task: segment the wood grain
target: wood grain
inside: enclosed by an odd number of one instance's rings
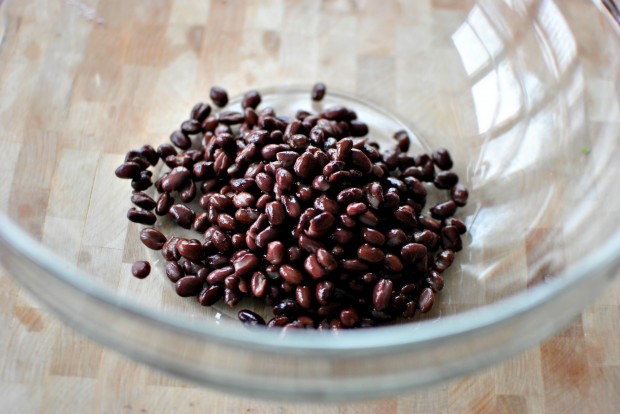
[[[127,277],[131,262],[145,257],[144,249],[137,242],[138,227],[122,219],[129,205],[127,184],[110,174],[121,161],[125,150],[150,142],[162,142],[195,101],[201,100],[212,83],[228,85],[235,94],[255,85],[300,84],[317,78],[380,104],[395,105],[424,131],[439,124],[447,142],[467,130],[468,105],[427,106],[410,103],[406,95],[414,93],[427,98],[460,86],[458,80],[443,82],[449,66],[461,63],[450,50],[428,48],[443,43],[434,27],[457,27],[473,1],[423,0],[413,2],[278,0],[256,2],[235,0],[133,0],[85,1],[105,23],[99,24],[84,17],[76,1],[13,0],[9,3],[11,17],[5,41],[0,48],[0,207],[45,244],[120,294],[131,294],[137,301],[184,309],[190,318],[203,316],[163,287],[160,268],[146,284]],[[611,285],[607,294],[588,309],[563,332],[523,354],[480,373],[399,397],[346,404],[296,404],[250,399],[198,387],[133,362],[89,340],[59,323],[0,269],[0,412],[14,413],[118,412],[127,413],[201,412],[224,413],[439,413],[456,412],[511,413],[618,412],[620,405],[620,282]],[[522,249],[513,249],[502,267],[487,270],[491,276],[509,269],[525,276],[521,279],[489,281],[486,292],[470,282],[467,288],[446,292],[441,298],[447,312],[483,304],[558,270],[531,252],[530,245],[562,232],[558,228],[542,227],[528,235]],[[593,101],[591,116],[595,122],[618,118],[620,105],[605,109]],[[420,79],[425,90],[415,90],[406,80],[412,70],[431,63],[428,78]],[[594,78],[590,84],[603,92],[614,85]],[[489,257],[506,255],[501,246],[484,252]],[[618,211],[604,211],[612,224],[618,225]],[[464,275],[461,270],[452,283],[460,284]],[[396,18],[417,24],[392,24]]]

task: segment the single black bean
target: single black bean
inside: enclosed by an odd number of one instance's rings
[[[261,102],[261,96],[259,92],[255,90],[250,90],[244,94],[242,101],[242,107],[245,108],[249,108],[256,109],[257,107]]]
[[[127,218],[131,221],[135,223],[147,225],[153,225],[156,221],[156,216],[152,212],[144,210],[138,210],[132,207],[128,210],[127,214]]]
[[[441,148],[434,151],[432,155],[433,162],[442,170],[448,170],[452,168],[453,164],[450,154],[447,149]]]
[[[166,261],[175,261],[179,260],[181,256],[177,249],[177,243],[181,240],[177,237],[170,237],[163,245],[161,251],[162,255]]]
[[[429,250],[433,250],[437,246],[439,239],[437,234],[429,230],[425,230],[414,233],[413,238],[413,242],[425,245]]]
[[[450,189],[457,184],[459,179],[457,174],[450,171],[442,171],[436,174],[433,181],[435,186],[440,189]]]
[[[327,89],[325,84],[321,82],[319,82],[315,84],[314,85],[311,92],[311,96],[312,100],[317,101],[321,101],[324,97]]]
[[[195,214],[193,210],[182,204],[174,204],[170,209],[168,213],[168,217],[172,219],[176,223],[180,226],[186,229],[190,229],[192,225],[195,218]]]
[[[134,192],[131,197],[131,202],[142,209],[147,210],[153,210],[157,204],[151,197],[146,194],[142,192]]]
[[[191,140],[180,130],[178,130],[173,132],[170,136],[170,140],[173,145],[183,150],[188,150],[191,146]],[[201,128],[201,126],[199,123],[198,127]],[[177,155],[175,153],[170,155]],[[168,157],[164,157],[165,160]],[[193,121],[196,122],[198,121]]]
[[[300,307],[306,309],[310,309],[312,305],[312,296],[313,298],[312,290],[309,286],[305,285],[301,285],[296,287],[295,292],[295,298],[297,302]]]
[[[143,279],[147,277],[150,273],[151,269],[150,263],[147,261],[137,261],[132,264],[131,271],[133,276],[139,279]]]
[[[425,288],[421,293],[418,300],[418,306],[421,312],[424,313],[430,311],[434,302],[434,291],[430,288]]]
[[[129,161],[122,164],[115,170],[115,175],[119,178],[126,179],[130,179],[139,177],[141,170],[142,172],[142,167],[138,163],[133,161]]]
[[[245,115],[243,113],[234,111],[222,111],[218,116],[220,123],[227,125],[235,125],[243,123],[245,119]]]
[[[466,205],[468,198],[469,194],[467,189],[464,185],[460,184],[456,184],[451,190],[451,198],[457,206],[462,207]]]
[[[403,130],[401,130],[396,132],[393,136],[393,138],[397,141],[397,145],[398,149],[404,153],[405,153],[409,150],[410,144],[410,138],[407,132]]]
[[[252,295],[259,298],[265,296],[267,290],[268,282],[267,277],[261,272],[256,272],[252,275],[250,283]]]
[[[460,219],[453,217],[449,217],[443,221],[443,226],[453,226],[457,228],[460,234],[464,234],[467,230],[467,228],[465,224]]]
[[[191,176],[191,172],[186,167],[180,166],[172,169],[168,175],[162,180],[162,187],[163,191],[168,192],[177,190],[183,187],[188,180],[189,180]]]
[[[453,263],[455,256],[454,251],[450,250],[442,250],[436,257],[434,261],[434,268],[438,271],[442,272],[446,270]]]
[[[177,249],[183,258],[193,261],[197,261],[203,259],[205,255],[205,252],[202,244],[199,240],[193,239],[180,239],[177,245]]]
[[[228,101],[228,95],[226,90],[221,87],[217,86],[213,86],[210,90],[210,95],[209,93],[210,98],[216,106],[221,107],[223,107],[227,105]]]
[[[445,226],[441,231],[441,244],[443,249],[447,249],[456,252],[462,250],[462,243],[459,231],[456,227],[452,226]]]
[[[257,256],[251,253],[247,253],[233,261],[233,266],[237,275],[244,275],[252,272],[256,270],[260,264],[260,261]]]
[[[384,252],[379,248],[373,246],[369,244],[365,243],[360,246],[357,252],[358,258],[366,262],[371,263],[378,263],[383,261],[385,257]]]
[[[161,250],[167,240],[164,234],[157,230],[151,227],[141,229],[140,235],[140,239],[145,246],[153,250]]]
[[[195,276],[185,276],[178,280],[175,285],[176,291],[179,296],[184,297],[189,297],[198,295],[202,291],[203,281],[199,277]]]
[[[454,214],[456,210],[457,206],[455,202],[450,200],[440,203],[439,203],[430,208],[431,215],[436,219],[444,219]]]
[[[199,295],[198,298],[199,303],[203,306],[211,306],[221,299],[224,293],[224,289],[222,285],[212,285],[202,290]]]
[[[442,290],[444,286],[444,281],[443,277],[440,272],[434,270],[430,270],[426,279],[426,282],[429,286],[434,292],[438,292]]]
[[[194,119],[184,121],[181,125],[181,131],[185,134],[189,135],[193,135],[198,133],[202,131],[202,123]],[[184,149],[188,149],[186,148],[181,148]],[[190,144],[191,146],[191,142],[190,140]]]
[[[378,246],[382,246],[386,242],[386,238],[384,234],[379,231],[373,229],[367,228],[362,228],[362,235],[364,240],[373,245]]]
[[[303,274],[299,270],[294,267],[287,264],[285,264],[280,267],[279,272],[280,276],[288,283],[295,286],[301,284],[304,279]]]
[[[327,274],[326,270],[319,264],[316,254],[311,254],[304,260],[304,268],[311,277],[316,280],[324,278]]]
[[[308,151],[299,156],[296,160],[294,164],[294,170],[296,175],[302,178],[307,179],[312,177],[317,166],[315,159]]]
[[[210,115],[211,111],[211,106],[207,103],[198,102],[193,107],[190,114],[190,118],[198,121],[202,124],[206,118]]]
[[[171,281],[175,283],[179,280],[184,276],[184,271],[181,266],[177,261],[168,261],[166,264],[165,268],[165,272],[167,276]]]
[[[402,259],[406,261],[411,263],[416,262],[420,260],[427,255],[427,248],[425,245],[417,243],[411,243],[402,247],[401,251],[401,255]]]
[[[392,295],[393,286],[393,282],[388,279],[380,279],[375,285],[373,291],[373,306],[377,311],[381,311],[386,310],[389,306]]]
[[[258,314],[254,312],[247,309],[243,309],[238,312],[238,319],[245,325],[255,326],[260,325],[266,325],[265,320]]]
[[[362,173],[367,174],[371,171],[372,167],[372,163],[366,154],[361,151],[357,149],[352,149],[350,153],[351,161]]]
[[[398,256],[391,254],[386,254],[385,257],[384,262],[384,268],[390,272],[395,273],[401,272],[404,268],[404,266],[401,260]]]

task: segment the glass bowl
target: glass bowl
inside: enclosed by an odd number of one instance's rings
[[[610,285],[620,263],[620,195],[617,191],[620,109],[620,36],[613,2],[535,0],[411,2],[223,2],[124,2],[100,2],[96,8],[71,0],[56,8],[46,4],[33,14],[16,1],[0,6],[10,16],[0,57],[0,165],[5,183],[0,192],[0,261],[16,280],[66,323],[107,346],[154,367],[217,389],[269,398],[337,400],[393,394],[467,374],[514,355],[559,330]],[[457,172],[470,191],[470,203],[458,213],[468,226],[464,250],[444,276],[447,283],[431,311],[409,323],[368,329],[329,331],[249,329],[234,319],[236,310],[259,305],[244,302],[235,309],[201,307],[193,300],[178,298],[165,278],[159,253],[147,250],[138,240],[139,226],[125,220],[131,188],[113,175],[128,149],[166,142],[195,102],[206,100],[210,85],[223,85],[236,97],[251,87],[262,91],[265,106],[315,109],[308,92],[316,80],[329,85],[324,105],[345,102],[368,121],[374,138],[386,145],[395,129],[408,128],[414,137],[412,153],[443,147],[450,148]],[[129,275],[132,262],[143,259],[151,260],[154,272],[144,281]],[[39,29],[36,45],[28,37],[33,27]]]

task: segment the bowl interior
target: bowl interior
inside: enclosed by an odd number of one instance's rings
[[[433,320],[496,302],[554,278],[610,240],[620,226],[616,213],[620,195],[612,189],[620,168],[613,158],[617,150],[618,105],[617,42],[603,16],[592,5],[542,1],[507,2],[467,1],[430,8],[423,2],[291,2],[275,9],[256,3],[239,9],[217,1],[206,11],[196,2],[182,10],[163,10],[160,6],[109,1],[98,5],[99,20],[86,20],[70,7],[62,8],[63,34],[54,42],[44,39],[34,53],[31,46],[8,41],[1,53],[23,55],[23,65],[33,65],[28,79],[14,79],[21,87],[2,92],[0,169],[11,184],[0,189],[0,208],[47,247],[88,274],[85,285],[95,283],[155,314],[166,314],[184,321],[226,320],[244,306],[261,310],[261,304],[242,302],[234,311],[222,306],[203,308],[194,300],[178,298],[165,275],[160,253],[147,250],[139,241],[140,226],[125,220],[132,188],[113,174],[127,150],[146,144],[162,144],[186,117],[194,102],[206,100],[210,85],[223,85],[235,96],[252,87],[264,91],[264,103],[288,111],[292,103],[281,98],[294,95],[296,108],[316,110],[309,98],[310,85],[319,80],[345,95],[328,93],[325,106],[351,95],[359,101],[348,100],[363,119],[364,108],[372,104],[394,117],[387,124],[378,119],[368,119],[374,139],[389,145],[389,128],[402,122],[416,137],[413,153],[445,147],[451,151],[456,171],[470,190],[470,203],[458,213],[469,228],[461,255],[445,274],[446,285],[430,313],[414,319]],[[137,260],[150,260],[154,271],[145,281],[130,277],[131,263]],[[582,51],[579,40],[587,35],[601,37],[601,50]],[[588,29],[575,24],[574,15],[583,15],[600,24]],[[3,77],[17,73],[11,65],[0,64]],[[26,111],[29,115],[22,124],[9,122]]]

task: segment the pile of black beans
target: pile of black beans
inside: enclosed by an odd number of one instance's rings
[[[233,308],[245,295],[260,299],[272,307],[274,317],[267,322],[255,312],[245,309],[237,314],[243,323],[276,327],[331,329],[367,327],[385,324],[401,318],[412,318],[417,311],[428,312],[445,283],[442,274],[453,262],[456,253],[462,249],[461,236],[467,228],[454,213],[467,202],[468,192],[451,169],[454,164],[447,149],[439,149],[430,154],[409,155],[410,138],[404,130],[394,133],[395,147],[384,151],[368,137],[368,126],[350,109],[340,106],[326,108],[316,115],[300,109],[293,118],[276,114],[270,106],[257,110],[262,96],[253,89],[243,96],[241,111],[223,109],[215,113],[209,103],[197,103],[186,121],[170,137],[170,142],[155,149],[149,145],[130,151],[115,173],[119,178],[131,179],[133,207],[127,213],[128,220],[148,226],[155,224],[158,216],[165,216],[180,227],[196,231],[196,239],[167,236],[153,227],[144,227],[139,237],[149,249],[160,250],[166,261],[165,272],[181,297],[195,297],[202,306],[212,306],[221,300]],[[214,86],[209,93],[214,106],[225,107],[228,103],[227,92]],[[136,277],[145,278],[151,269],[147,262],[137,262],[132,270]],[[170,169],[154,181],[150,168],[162,160]],[[426,209],[427,191],[439,191],[444,200]],[[325,84],[315,84],[310,97],[317,102],[326,94]],[[159,195],[156,200],[143,192],[153,185]]]

